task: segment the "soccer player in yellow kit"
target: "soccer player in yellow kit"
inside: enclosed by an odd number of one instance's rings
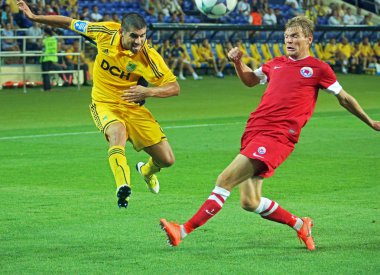
[[[127,208],[131,192],[130,171],[125,154],[126,141],[129,140],[137,151],[143,150],[151,156],[146,163],[140,162],[135,166],[153,193],[159,193],[159,182],[155,174],[162,168],[171,166],[174,162],[174,155],[164,133],[148,109],[142,105],[147,97],[158,97],[162,98],[179,95],[180,88],[174,75],[167,66],[160,55],[146,43],[146,36],[147,26],[143,17],[135,12],[125,15],[121,23],[109,22],[89,22],[62,16],[33,14],[25,2],[20,0],[16,2],[20,9],[29,20],[57,27],[70,29],[93,40],[97,44],[98,54],[95,60],[93,74],[92,104],[90,108],[95,124],[105,136],[109,142],[108,157],[111,169],[114,175],[117,188],[118,206]],[[147,81],[156,87],[146,87],[141,84]]]

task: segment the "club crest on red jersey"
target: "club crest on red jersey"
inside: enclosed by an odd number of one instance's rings
[[[309,67],[302,67],[300,71],[300,72],[303,77],[310,78],[313,74],[313,69]]]
[[[262,155],[266,153],[266,148],[262,146],[258,148],[257,151],[260,155]]]

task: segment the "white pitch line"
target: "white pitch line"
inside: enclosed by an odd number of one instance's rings
[[[66,136],[83,135],[92,134],[96,134],[100,132],[98,131],[93,131],[89,132],[77,132],[57,133],[48,134],[28,135],[14,136],[0,137],[0,140],[13,140],[17,139],[36,138],[57,137]],[[189,128],[204,127],[221,126],[236,125],[243,124],[243,122],[239,123],[233,123],[207,124],[203,124],[185,125],[171,126],[161,127],[164,129],[172,129]]]
[[[100,133],[97,131],[92,131],[90,132],[80,132],[56,133],[48,134],[30,135],[16,136],[0,137],[0,141],[3,140],[14,140],[16,139],[35,138],[56,137],[65,136],[84,135],[89,134],[93,134]],[[223,123],[207,124],[179,125],[175,126],[171,126],[161,127],[164,129],[170,129],[191,128],[202,127],[219,126],[238,125],[245,124],[247,120],[245,120],[241,122],[229,123]],[[343,117],[341,116],[327,116],[325,117],[312,117],[311,120],[320,119],[334,119]],[[379,115],[379,113],[374,113],[375,116]]]

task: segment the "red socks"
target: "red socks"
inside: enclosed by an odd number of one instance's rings
[[[211,194],[198,211],[190,220],[183,224],[183,226],[187,234],[206,223],[207,221],[220,211],[225,201],[231,193],[229,191],[223,188],[216,186]]]
[[[298,220],[300,220],[300,219],[279,206],[278,203],[277,203],[266,198],[262,197],[259,206],[255,211],[256,213],[261,215],[262,218],[266,219],[280,223],[289,225],[289,226],[294,228],[295,227]]]

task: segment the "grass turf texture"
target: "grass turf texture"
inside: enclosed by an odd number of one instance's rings
[[[174,98],[148,100],[147,105],[165,130],[176,156],[176,164],[160,173],[161,192],[158,196],[150,193],[134,168],[136,162],[148,159],[144,152],[136,153],[128,144],[127,154],[132,173],[133,193],[127,210],[117,208],[114,183],[107,161],[107,143],[93,125],[88,109],[90,89],[60,89],[48,94],[31,89],[26,95],[20,90],[4,90],[0,92],[0,159],[1,163],[0,176],[0,274],[56,273],[77,274],[220,274],[285,273],[380,274],[379,199],[380,135],[341,108],[334,96],[321,92],[315,114],[304,130],[295,151],[277,171],[274,177],[265,181],[263,195],[279,202],[283,207],[300,216],[310,215],[316,224],[313,230],[317,247],[316,252],[309,252],[299,243],[295,232],[286,226],[267,221],[252,213],[244,212],[239,206],[239,191],[235,189],[220,213],[207,224],[193,233],[177,248],[167,247],[164,235],[159,229],[158,222],[161,217],[182,222],[191,217],[211,192],[216,178],[238,152],[240,137],[249,112],[256,107],[264,87],[251,89],[243,87],[235,77],[227,77],[223,80],[207,77],[202,81],[181,81],[181,96]],[[377,76],[340,76],[340,82],[375,119],[380,119],[380,96]]]

